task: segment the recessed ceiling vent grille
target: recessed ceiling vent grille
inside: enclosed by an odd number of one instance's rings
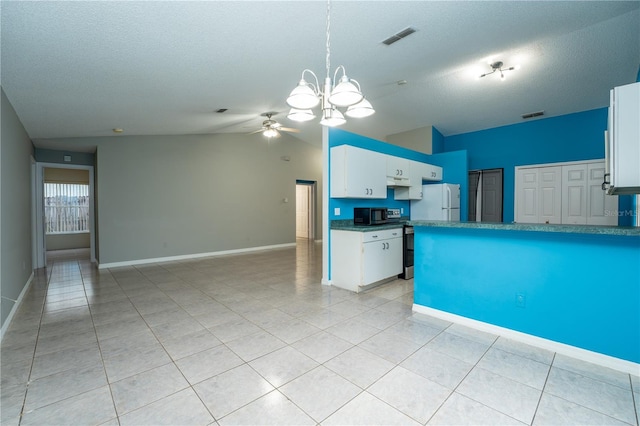
[[[522,115],[523,120],[524,119],[528,119],[541,116],[544,115],[544,111],[536,111],[538,112],[527,113]]]
[[[386,45],[390,45],[402,39],[415,32],[417,31],[413,28],[409,27],[388,38],[382,42],[382,43]]]

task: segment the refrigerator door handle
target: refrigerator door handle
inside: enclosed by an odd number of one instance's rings
[[[452,193],[450,188],[447,184],[445,187],[446,191],[446,203],[445,208],[450,209],[452,205]]]

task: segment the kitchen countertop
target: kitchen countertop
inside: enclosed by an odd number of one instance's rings
[[[359,232],[370,232],[389,229],[393,229],[402,228],[407,222],[409,218],[405,218],[393,222],[380,225],[366,226],[358,225],[354,225],[353,219],[339,220],[332,220],[330,226],[330,230],[352,231]]]
[[[502,223],[456,222],[415,220],[417,221],[408,221],[407,224],[417,227],[428,227],[474,229],[483,229],[513,231],[524,231],[537,232],[560,233],[585,234],[616,235],[621,236],[640,237],[640,227],[603,226],[587,225],[538,224]]]

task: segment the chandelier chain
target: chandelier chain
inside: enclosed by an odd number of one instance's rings
[[[327,9],[326,32],[326,73],[327,77],[330,77],[330,0],[327,0]]]

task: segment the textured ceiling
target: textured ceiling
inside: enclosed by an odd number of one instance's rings
[[[115,1],[2,1],[1,5],[1,85],[36,146],[73,148],[73,142],[51,139],[114,136],[111,128],[122,127],[125,135],[151,135],[249,132],[260,127],[263,111],[279,111],[276,117],[283,125],[302,129],[296,137],[319,145],[321,133],[318,122],[295,123],[287,119],[285,98],[298,81],[303,68],[312,68],[321,79],[325,76],[325,1],[201,1],[197,2]],[[640,63],[640,2],[524,1],[333,1],[331,19],[331,69],[344,64],[349,76],[358,80],[377,114],[361,120],[350,119],[344,129],[381,140],[387,135],[434,124],[445,136],[520,122],[522,113],[544,110],[547,117],[607,106],[610,88],[635,81]],[[520,64],[522,69],[509,73],[503,83],[496,74],[477,80],[478,74],[489,71],[488,59],[502,60],[506,66]],[[389,47],[381,41],[411,25],[417,32]],[[229,108],[225,114],[215,114],[218,108]],[[408,80],[406,85],[395,84],[399,80]]]

